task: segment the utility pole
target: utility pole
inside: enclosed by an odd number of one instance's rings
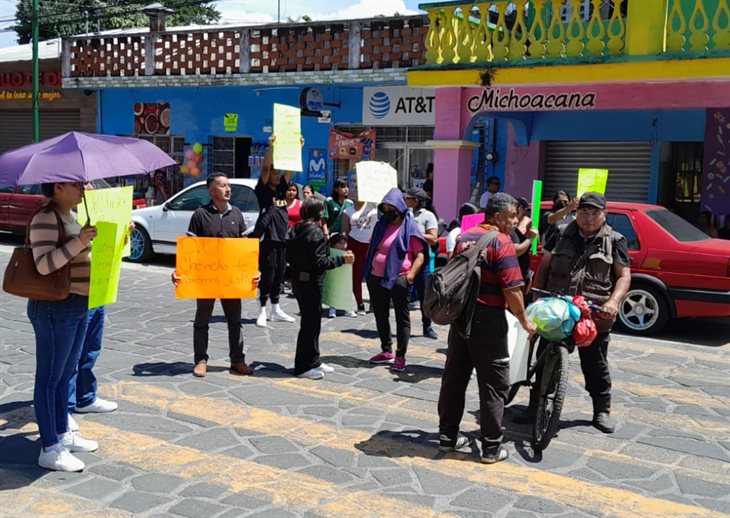
[[[39,0],[33,0],[32,11],[32,49],[33,71],[33,95],[32,99],[33,117],[33,142],[39,142],[39,61],[38,50],[39,28]]]
[[[277,23],[280,23],[280,14],[281,0],[277,0]]]

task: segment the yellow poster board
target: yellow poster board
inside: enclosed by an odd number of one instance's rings
[[[131,221],[132,209],[133,186],[111,188],[85,190],[84,198],[92,225],[97,225],[98,222],[105,222],[117,224],[123,232],[128,233],[128,228]],[[78,221],[83,227],[87,221],[87,211],[83,202],[77,207]],[[131,251],[130,244],[128,240],[124,247],[123,257],[129,256]]]
[[[128,223],[121,226],[114,223],[101,221],[96,223],[97,235],[92,241],[91,258],[91,268],[88,303],[88,309],[91,309],[116,302],[121,271],[122,255]]]
[[[273,154],[273,168],[285,171],[301,172],[303,169],[302,164],[301,135],[301,113],[299,108],[289,106],[276,103],[274,104],[273,127],[273,131],[275,138]]]
[[[603,195],[605,195],[608,173],[608,169],[596,169],[580,168],[578,172],[578,179],[576,196],[578,197],[587,192],[597,192]]]
[[[176,272],[182,278],[176,289],[176,298],[206,299],[234,298],[251,299],[256,298],[256,287],[253,280],[258,271],[259,240],[243,238],[206,238],[181,236],[177,238]]]

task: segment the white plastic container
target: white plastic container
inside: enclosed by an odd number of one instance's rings
[[[506,312],[508,328],[508,347],[510,358],[509,383],[512,384],[525,380],[527,376],[529,344],[528,335],[519,322],[510,312]]]

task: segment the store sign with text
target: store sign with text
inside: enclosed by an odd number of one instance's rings
[[[390,126],[403,126],[414,125],[433,126],[435,122],[435,89],[419,88],[413,88],[402,86],[392,87],[363,87],[362,122],[365,125]]]
[[[576,110],[591,110],[596,108],[596,100],[597,96],[596,92],[566,91],[554,91],[524,90],[513,88],[487,88],[477,94],[468,97],[467,106],[469,112],[474,113],[485,111],[553,111]]]
[[[0,102],[7,101],[31,101],[33,97],[32,92],[21,90],[22,91],[10,90],[0,90]],[[59,91],[54,90],[52,91],[45,91],[39,92],[39,97],[40,101],[49,102],[57,101],[63,97],[63,94]]]

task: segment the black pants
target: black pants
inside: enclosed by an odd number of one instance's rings
[[[228,325],[229,353],[231,363],[245,362],[245,356],[243,350],[243,337],[241,323],[241,299],[220,299]],[[207,353],[209,338],[209,325],[216,299],[197,299],[197,309],[194,322],[194,332],[193,336],[194,348],[194,364],[209,358]]]
[[[440,433],[452,438],[457,436],[465,405],[465,393],[470,380],[472,369],[476,368],[480,402],[480,421],[482,445],[485,453],[495,453],[502,442],[502,423],[505,403],[509,389],[509,367],[507,337],[507,326],[504,309],[486,306],[479,304],[472,320],[471,334],[469,340],[464,340],[460,335],[456,325],[452,325],[448,339],[448,350],[438,404],[440,423]]]
[[[298,272],[292,272],[292,289],[299,306],[301,317],[300,328],[297,339],[294,374],[299,375],[313,368],[320,366],[319,338],[321,327],[322,293],[322,287],[318,281],[302,281],[298,279]]]
[[[422,323],[424,331],[431,328],[432,324],[431,320],[423,314],[423,302],[425,294],[426,288],[426,283],[427,275],[418,275],[414,281],[413,287],[421,306]]]
[[[263,240],[260,245],[259,260],[259,269],[261,273],[261,279],[259,285],[259,299],[262,306],[266,304],[268,298],[271,299],[272,304],[278,304],[280,295],[281,287],[286,269],[286,245],[282,242]]]
[[[397,344],[396,356],[405,357],[411,330],[410,314],[408,309],[409,297],[409,285],[405,276],[400,277],[389,291],[381,286],[382,277],[368,275],[367,284],[372,307],[376,320],[376,324],[381,343],[382,352],[392,352],[392,341],[389,317],[391,300],[392,299],[395,312]]]

